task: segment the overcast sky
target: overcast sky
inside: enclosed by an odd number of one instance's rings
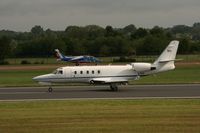
[[[13,30],[18,31],[29,31],[35,25],[41,25],[45,29],[49,28],[53,30],[64,30],[67,26],[71,25],[75,25],[82,26],[93,24],[103,26],[110,25],[121,28],[129,24],[134,24],[138,27],[143,27],[150,28],[156,25],[164,27],[171,27],[178,24],[182,24],[191,25],[195,22],[200,22],[200,0],[0,0],[0,30],[5,29]]]

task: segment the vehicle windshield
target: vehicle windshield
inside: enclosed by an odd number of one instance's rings
[[[51,73],[54,74],[58,73],[57,72],[57,70],[55,70]]]
[[[63,74],[63,70],[56,70],[51,73],[55,74]]]

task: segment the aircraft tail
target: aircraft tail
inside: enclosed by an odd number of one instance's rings
[[[171,70],[175,69],[174,60],[175,62],[176,58],[175,60],[179,44],[179,41],[173,40],[175,41],[171,41],[170,43],[158,58],[153,64],[153,66],[155,66],[157,68],[158,72],[167,71],[167,70]]]
[[[56,55],[57,58],[63,60],[61,59],[66,58],[60,53],[59,49],[55,49]]]

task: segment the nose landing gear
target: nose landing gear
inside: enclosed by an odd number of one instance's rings
[[[118,91],[118,87],[117,84],[110,84],[110,87],[112,91]]]
[[[48,92],[52,92],[53,91],[52,87],[49,87],[48,90]]]

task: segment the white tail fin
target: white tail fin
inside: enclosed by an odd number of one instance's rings
[[[179,44],[179,41],[171,41],[170,43],[158,58],[152,65],[152,66],[156,67],[156,72],[162,72],[175,69],[174,61],[175,61],[176,56]]]
[[[64,58],[64,57],[57,48],[56,50],[55,48],[56,56],[56,57],[61,59]]]
[[[179,42],[180,41],[171,41],[170,43],[162,53],[159,57],[153,64],[164,63],[170,62],[171,61],[175,61],[176,56],[178,48]]]

